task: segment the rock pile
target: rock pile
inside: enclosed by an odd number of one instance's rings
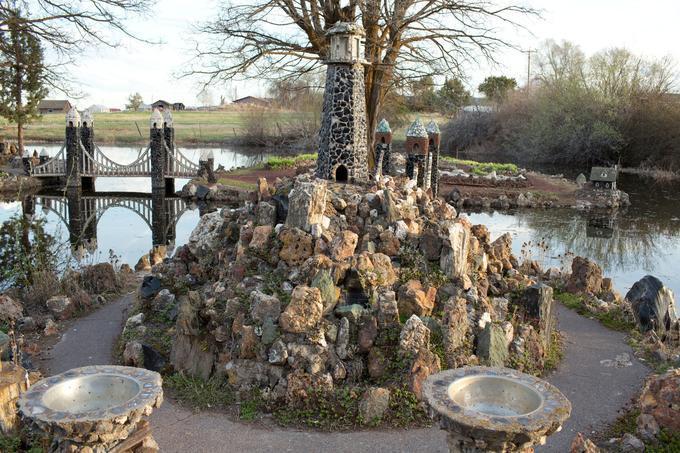
[[[204,378],[222,374],[241,393],[257,388],[265,398],[294,405],[312,392],[329,391],[340,386],[360,386],[367,389],[360,409],[366,418],[377,418],[387,405],[389,388],[407,383],[409,390],[419,397],[424,378],[444,368],[482,363],[540,370],[550,339],[552,292],[538,287],[521,297],[543,274],[537,265],[524,274],[512,253],[509,234],[492,241],[485,226],[472,224],[442,199],[434,199],[408,179],[385,177],[371,187],[328,183],[302,174],[294,179],[278,180],[273,197],[238,209],[226,209],[203,216],[187,245],[179,248],[173,258],[154,267],[154,274],[177,298],[177,313],[171,361],[175,369]]]

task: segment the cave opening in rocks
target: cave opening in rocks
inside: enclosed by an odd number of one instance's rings
[[[335,180],[338,182],[347,182],[348,180],[348,172],[347,168],[343,165],[341,165],[337,167],[335,174]]]

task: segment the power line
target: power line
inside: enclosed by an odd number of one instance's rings
[[[527,91],[528,91],[530,87],[531,69],[531,54],[536,52],[536,49],[529,49],[520,51],[527,54],[527,80],[526,87]]]

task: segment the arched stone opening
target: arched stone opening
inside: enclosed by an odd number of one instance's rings
[[[348,180],[348,169],[344,165],[340,165],[336,168],[335,173],[335,180],[338,182],[347,182]]]

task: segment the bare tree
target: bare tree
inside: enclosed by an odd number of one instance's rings
[[[39,40],[44,49],[52,51],[50,60],[44,67],[46,83],[51,87],[69,94],[75,95],[69,87],[71,80],[64,68],[74,62],[73,57],[88,46],[101,45],[112,47],[119,46],[121,37],[129,37],[147,42],[143,39],[132,34],[125,25],[125,20],[136,14],[145,14],[154,0],[0,0],[0,33],[5,33],[10,30],[12,11],[19,10],[24,12],[19,28]],[[0,61],[0,65],[7,62]]]
[[[365,74],[365,81],[369,131],[374,131],[382,102],[393,85],[428,75],[453,76],[460,74],[463,63],[483,58],[493,59],[494,51],[511,44],[499,36],[498,27],[519,25],[518,20],[527,14],[537,14],[533,9],[513,4],[499,5],[489,0],[349,0],[349,5],[343,8],[338,0],[253,0],[245,4],[222,3],[216,20],[198,26],[203,39],[196,44],[196,62],[186,74],[205,76],[205,83],[255,77],[268,79],[295,78],[312,71],[323,61],[328,51],[327,30],[339,21],[353,21],[359,19],[366,31],[365,57],[370,63]]]

